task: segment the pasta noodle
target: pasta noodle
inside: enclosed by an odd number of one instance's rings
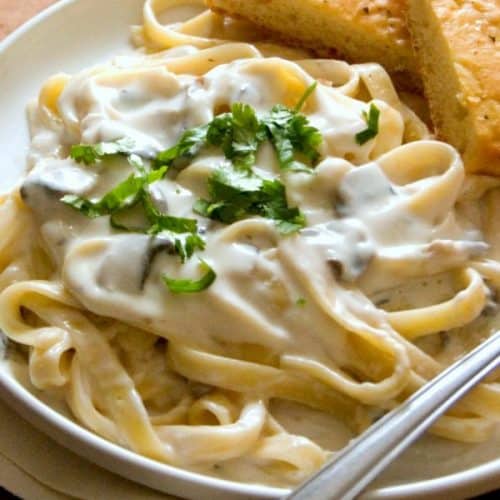
[[[345,62],[314,58],[306,51],[284,47],[250,24],[206,11],[199,0],[146,0],[143,25],[132,29],[138,52],[72,76],[61,74],[48,79],[30,110],[32,137],[28,176],[10,193],[0,199],[0,327],[14,344],[26,346],[30,379],[35,388],[62,396],[77,421],[101,436],[153,459],[225,478],[283,486],[296,484],[320,467],[334,450],[323,440],[293,432],[274,411],[274,403],[288,401],[297,421],[308,422],[317,413],[329,419],[323,435],[339,433],[345,443],[495,331],[499,326],[500,254],[496,215],[500,200],[500,179],[465,175],[460,156],[451,146],[435,141],[423,122],[400,100],[386,72],[378,64],[349,65]],[[265,140],[255,152],[255,171],[263,185],[286,188],[284,218],[297,206],[304,217],[300,231],[281,235],[277,219],[261,208],[229,222],[192,212],[197,199],[207,198],[207,182],[228,164],[227,145],[188,149],[185,165],[174,164],[163,178],[147,186],[155,207],[166,217],[194,219],[205,244],[197,243],[200,258],[179,259],[179,241],[168,243],[166,233],[129,229],[112,212],[91,215],[101,205],[82,199],[100,199],[127,176],[138,176],[159,153],[177,144],[180,138],[230,111],[238,101],[250,105],[261,118],[278,103],[321,133],[320,160],[314,169],[280,170],[275,149]],[[500,418],[500,384],[495,374],[469,394],[431,429],[434,434],[459,441],[475,442],[486,439]],[[100,152],[103,161],[79,161],[74,158],[74,145],[109,144],[125,138],[135,144],[131,151]],[[162,276],[194,278],[188,284],[196,287],[201,267],[213,269],[215,281],[198,293],[179,294],[162,283]],[[367,140],[361,139],[376,109],[377,130]],[[187,283],[168,278],[169,287]],[[242,182],[256,182],[249,174]]]

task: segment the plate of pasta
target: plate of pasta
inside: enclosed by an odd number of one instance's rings
[[[0,326],[3,342],[0,384],[2,396],[25,417],[61,443],[106,468],[157,489],[189,498],[278,498],[315,472],[332,454],[499,328],[500,246],[497,217],[500,200],[500,178],[468,173],[456,148],[437,139],[416,103],[424,99],[397,91],[389,73],[378,63],[352,63],[318,56],[308,48],[285,45],[264,28],[210,10],[199,0],[62,0],[0,46],[2,83],[0,126],[2,193],[0,197]],[[500,377],[496,372],[463,399],[389,469],[366,495],[370,498],[414,498],[431,494],[468,495],[500,487]]]

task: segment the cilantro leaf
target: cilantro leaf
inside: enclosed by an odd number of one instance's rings
[[[157,171],[146,173],[141,172],[132,174],[124,181],[120,183],[113,189],[106,194],[100,200],[94,201],[74,195],[67,195],[62,198],[61,201],[75,209],[87,217],[94,218],[113,214],[117,212],[133,206],[139,202],[143,195],[143,191],[146,186],[160,180],[166,174],[166,167]]]
[[[372,139],[378,134],[379,130],[379,123],[380,111],[373,102],[369,107],[369,112],[363,111],[363,118],[367,124],[367,128],[362,131],[357,133],[355,137],[357,144],[362,145]]]
[[[241,103],[234,103],[231,109],[231,113],[227,113],[217,116],[209,125],[207,139],[210,144],[221,147],[227,159],[231,160],[237,168],[245,169],[249,169],[254,165],[258,148],[265,138],[261,124],[253,108],[247,104]]]
[[[231,150],[233,127],[233,118],[231,113],[225,113],[217,116],[209,123],[207,131],[207,142],[212,145],[216,146],[220,146],[226,155],[231,155]]]
[[[257,152],[261,144],[267,139],[271,141],[277,151],[281,168],[285,170],[310,171],[310,167],[295,159],[296,154],[302,155],[305,161],[315,165],[319,158],[318,148],[322,141],[321,133],[309,123],[308,118],[299,113],[306,101],[317,87],[316,81],[306,91],[293,110],[281,105],[275,106],[268,115],[260,119],[250,105],[238,102],[233,104],[230,112],[218,115],[208,124],[185,131],[177,144],[157,155],[153,162],[153,168],[172,165],[181,167],[189,160],[193,158],[207,145],[217,146],[223,150],[225,157],[233,163],[236,168],[249,171],[255,163]]]
[[[176,252],[183,262],[192,256],[196,249],[203,250],[205,247],[205,242],[198,232],[197,220],[193,219],[181,218],[162,213],[155,207],[147,190],[147,186],[163,178],[168,168],[164,167],[159,170],[155,170],[148,173],[135,173],[114,188],[98,201],[93,201],[73,195],[63,196],[62,201],[89,218],[95,218],[110,214],[110,225],[116,229],[128,231],[147,233],[153,235],[162,234],[172,240]],[[140,203],[142,204],[149,227],[139,228],[131,228],[119,221],[118,216]]]
[[[202,237],[198,234],[198,227],[196,219],[191,219],[176,217],[166,214],[161,213],[154,205],[148,193],[144,194],[144,205],[146,216],[150,224],[148,231],[147,229],[148,234],[155,235],[161,233],[172,240],[177,254],[181,257],[182,262],[192,257],[196,249],[205,250],[205,242]]]
[[[193,158],[208,144],[221,147],[228,159],[234,160],[235,164],[248,168],[252,166],[255,161],[255,154],[260,143],[256,137],[260,125],[254,111],[250,106],[240,103],[234,103],[231,113],[225,113],[214,118],[209,124],[185,131],[177,144],[170,148],[158,154],[152,165],[157,168],[183,162]]]
[[[92,165],[109,156],[118,155],[116,154],[131,155],[135,146],[135,142],[131,139],[127,138],[123,138],[113,142],[102,142],[94,145],[84,144],[72,145],[70,153],[70,157],[78,163],[83,163],[86,165]]]
[[[262,184],[262,200],[260,204],[260,211],[263,216],[277,221],[277,227],[280,233],[287,235],[298,231],[305,226],[305,218],[298,208],[289,208],[287,201],[285,187],[278,179],[272,180],[264,180]]]
[[[316,89],[319,82],[315,81],[312,85],[307,88],[304,94],[299,101],[295,107],[294,110],[295,113],[299,113],[302,109],[304,106],[306,102]]]
[[[264,118],[263,123],[269,138],[277,152],[281,169],[285,170],[302,171],[310,172],[310,168],[305,164],[295,159],[295,155],[298,153],[302,155],[313,165],[319,160],[320,155],[318,149],[322,142],[322,136],[319,130],[312,126],[305,115],[300,114],[300,111],[309,97],[310,97],[317,87],[317,82],[314,82],[305,92],[293,110],[283,105],[278,105],[274,106],[268,116]]]
[[[176,235],[173,237],[174,241],[174,247],[177,254],[181,257],[181,261],[184,262],[192,256],[196,250],[204,250],[206,245],[204,240],[199,234],[193,233],[184,233],[180,235]]]
[[[165,284],[170,291],[175,294],[183,294],[198,293],[210,287],[216,279],[216,274],[214,271],[205,261],[201,260],[200,265],[201,270],[205,273],[200,280],[180,279],[172,279],[165,275],[162,278]]]
[[[322,136],[318,129],[310,125],[308,119],[303,115],[298,114],[290,121],[289,126],[290,139],[295,150],[301,153],[314,165],[319,160],[320,154],[318,151],[318,147],[322,144]]]
[[[165,166],[169,166],[177,164],[182,164],[196,156],[206,144],[207,137],[208,125],[198,127],[189,129],[184,132],[178,143],[170,148],[159,153],[153,161],[153,168],[157,169]]]
[[[212,201],[201,200],[195,205],[194,210],[198,213],[214,220],[229,224],[244,218],[255,211],[252,207],[258,200],[259,191],[262,185],[262,180],[248,172],[226,166],[218,169],[208,178],[208,190]]]
[[[193,233],[197,232],[197,221],[194,219],[182,218],[160,213],[153,219],[149,218],[153,223],[148,230],[148,234],[157,234],[163,231],[168,231],[176,233]]]
[[[250,216],[256,215],[275,220],[278,230],[284,234],[290,234],[299,230],[305,225],[305,219],[298,208],[290,208],[287,203],[285,187],[278,179],[271,180],[263,179],[249,172],[239,170],[226,166],[218,169],[208,178],[208,188],[211,200],[199,200],[194,207],[195,212],[214,220],[229,224]]]
[[[318,129],[310,125],[309,121],[307,117],[282,105],[276,105],[272,109],[268,116],[264,118],[263,122],[269,139],[273,145],[277,153],[281,170],[306,171],[310,172],[310,167],[304,163],[295,159],[297,153],[301,154],[310,163],[314,165],[319,159],[320,155],[318,149],[322,142],[322,136]]]
[[[237,170],[229,166],[225,166],[217,169],[209,179],[209,192],[213,197],[229,201],[238,196],[241,192],[255,193],[259,191],[262,185],[262,180],[258,177],[249,172]]]
[[[193,233],[197,231],[197,221],[193,219],[181,218],[168,215],[160,212],[154,204],[149,193],[144,193],[144,207],[147,218],[151,225],[147,232],[150,234],[157,234],[165,230],[177,233]]]
[[[232,160],[236,167],[250,169],[255,163],[257,150],[265,138],[260,122],[251,106],[241,103],[235,103],[232,107],[233,126],[231,147],[229,151],[225,152],[228,159]]]
[[[96,146],[83,144],[78,144],[71,147],[70,157],[79,163],[83,163],[87,165],[91,165],[96,163],[101,155],[96,151]]]
[[[76,195],[66,195],[60,199],[61,201],[66,204],[77,210],[84,215],[90,218],[97,218],[106,213],[102,210],[98,203],[92,201],[85,198],[80,197]]]

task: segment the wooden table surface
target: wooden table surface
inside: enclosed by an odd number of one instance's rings
[[[0,40],[24,22],[46,7],[58,0],[0,0]]]

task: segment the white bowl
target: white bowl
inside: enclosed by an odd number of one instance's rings
[[[109,60],[115,55],[131,50],[129,43],[129,25],[140,23],[143,0],[61,0],[5,40],[0,45],[0,192],[10,189],[23,172],[29,140],[25,112],[26,103],[36,95],[43,81],[52,74],[59,72],[74,72],[91,65]],[[263,486],[224,481],[174,468],[143,457],[109,442],[89,432],[60,411],[42,402],[5,362],[0,362],[0,394],[3,399],[33,424],[65,447],[113,472],[161,491],[192,499],[207,498],[227,499],[246,498],[278,498],[287,491]],[[363,497],[372,499],[461,498],[500,488],[500,431],[492,440],[480,445],[467,445],[425,436],[394,463]]]

